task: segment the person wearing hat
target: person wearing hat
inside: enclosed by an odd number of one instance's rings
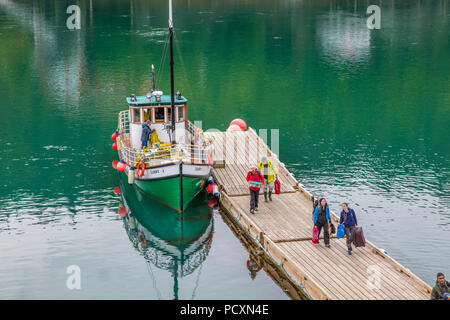
[[[256,166],[252,165],[250,168],[250,170],[247,174],[246,180],[249,182],[250,200],[250,213],[254,214],[255,211],[258,211],[258,203],[259,191],[261,186],[264,182],[264,179],[261,173],[258,171]]]
[[[272,201],[272,200],[271,196],[274,189],[274,181],[277,176],[277,172],[274,166],[273,165],[271,160],[267,161],[267,159],[264,155],[259,162],[258,165],[258,169],[262,174],[265,180],[265,182],[263,185],[263,189],[265,200],[265,202],[268,202],[268,197],[266,196],[269,196],[269,200]]]
[[[450,292],[450,282],[446,281],[445,277],[443,273],[439,272],[437,275],[437,280],[435,285],[432,290],[431,295],[431,300],[449,300]]]
[[[141,148],[142,148],[146,147],[150,136],[155,130],[150,128],[151,122],[152,121],[148,120],[142,125],[143,130],[142,128],[141,140],[142,144]]]

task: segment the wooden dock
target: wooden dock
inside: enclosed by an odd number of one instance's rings
[[[345,239],[331,238],[331,248],[325,248],[322,240],[320,244],[313,244],[311,240],[313,224],[312,219],[313,197],[293,176],[277,158],[252,128],[244,132],[205,132],[206,139],[212,139],[214,146],[214,177],[221,191],[221,206],[240,228],[242,232],[246,233],[269,259],[281,269],[303,294],[312,299],[401,299],[429,299],[431,291],[430,286],[367,240],[364,248],[354,248],[352,256],[348,256]],[[278,177],[282,185],[281,194],[272,196],[273,202],[265,203],[262,194],[259,201],[259,211],[252,215],[249,211],[249,197],[248,184],[245,178],[251,164],[256,165],[263,155],[272,161],[278,171]],[[331,211],[333,223],[337,226],[338,217]]]

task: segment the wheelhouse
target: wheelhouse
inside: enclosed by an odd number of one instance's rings
[[[147,120],[151,120],[151,128],[155,129],[161,143],[167,144],[171,143],[172,129],[171,131],[172,120],[171,95],[163,95],[161,91],[154,91],[151,95],[143,96],[138,96],[132,95],[126,99],[129,106],[130,136],[130,143],[132,148],[140,149],[141,145],[141,136],[143,125]],[[175,139],[175,143],[187,143],[188,141],[186,134],[188,128],[187,119],[187,99],[178,94],[174,96],[175,108],[175,129],[176,134]]]

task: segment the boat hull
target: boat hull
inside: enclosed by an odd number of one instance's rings
[[[135,183],[136,187],[148,197],[180,212],[184,211],[191,202],[202,191],[207,178],[183,176],[182,181],[183,206],[181,209],[181,198],[180,175],[164,179],[146,180],[136,180]]]
[[[137,188],[142,194],[179,212],[183,212],[188,206],[203,189],[211,172],[210,166],[206,165],[200,165],[184,164],[180,167],[180,163],[158,167],[146,169],[141,177],[136,177],[134,183]],[[129,168],[122,173],[128,176],[130,172]]]

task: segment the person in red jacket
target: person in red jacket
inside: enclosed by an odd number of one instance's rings
[[[264,179],[261,173],[258,171],[256,166],[251,166],[246,179],[249,183],[250,199],[250,213],[254,214],[255,211],[258,211],[258,205],[259,191],[261,186],[264,182]]]

